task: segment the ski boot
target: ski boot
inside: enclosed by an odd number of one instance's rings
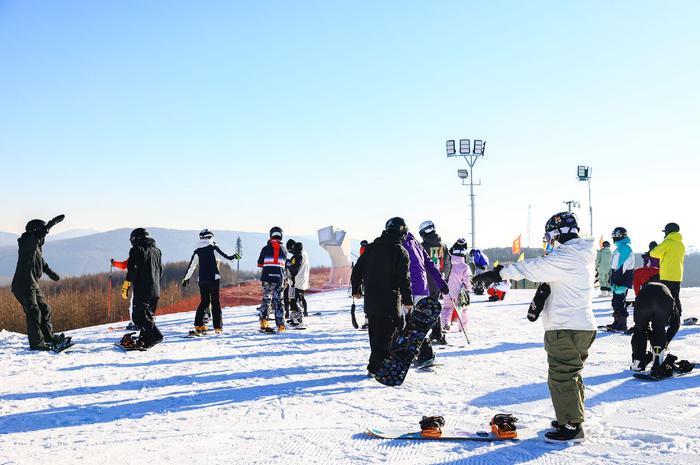
[[[421,431],[421,435],[427,437],[434,437],[432,438],[440,437],[442,434],[441,426],[442,428],[445,424],[444,417],[440,416],[423,416],[420,422]]]
[[[214,330],[215,334],[219,335],[223,333],[223,328],[215,328]]]
[[[515,423],[519,420],[511,414],[497,414],[492,419],[490,423],[492,432],[498,439],[513,439],[517,438],[516,426]]]
[[[641,360],[637,360],[633,359],[630,369],[633,372],[641,372],[645,371],[647,365],[652,362],[654,358],[652,352],[646,352],[644,356],[642,356]]]

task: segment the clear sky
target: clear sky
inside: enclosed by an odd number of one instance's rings
[[[264,231],[277,224],[292,234],[305,234],[329,224],[344,227],[354,239],[374,238],[390,216],[404,216],[414,231],[421,220],[432,219],[448,242],[468,233],[467,189],[461,186],[455,171],[465,162],[445,157],[445,139],[486,139],[486,157],[477,163],[477,246],[506,246],[519,234],[527,234],[528,203],[532,205],[532,245],[538,246],[545,220],[569,199],[581,201],[580,221],[588,225],[586,184],[575,180],[577,164],[593,166],[594,236],[607,235],[617,225],[627,226],[636,249],[641,252],[669,220],[679,222],[688,245],[700,246],[700,216],[697,209],[700,136],[700,2],[588,1],[573,2],[459,1],[299,1],[211,2],[140,1],[0,1],[0,230],[19,232],[28,218],[68,214],[60,229],[148,226]]]

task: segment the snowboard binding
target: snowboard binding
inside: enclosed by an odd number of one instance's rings
[[[421,434],[422,436],[431,437],[440,437],[442,434],[441,426],[442,428],[445,424],[444,417],[440,416],[423,416],[421,422],[420,420]]]
[[[511,414],[497,414],[492,419],[490,423],[492,432],[498,439],[513,439],[517,438],[516,426],[515,423],[519,420]]]
[[[138,336],[133,336],[137,333],[128,333],[123,336],[120,341],[119,344],[123,347],[127,349],[134,349],[143,348],[143,343]]]

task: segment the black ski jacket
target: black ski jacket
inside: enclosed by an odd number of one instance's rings
[[[264,282],[278,283],[282,284],[284,280],[287,256],[287,252],[278,239],[270,239],[265,247],[261,250],[257,264],[262,270],[260,280]]]
[[[13,279],[11,288],[13,292],[21,292],[39,288],[38,282],[44,273],[50,276],[55,275],[44,259],[42,248],[45,238],[48,233],[48,229],[42,229],[29,232],[24,232],[18,240],[19,249],[16,270]]]
[[[635,312],[639,311],[649,315],[657,314],[670,316],[673,311],[677,311],[676,302],[667,286],[660,282],[647,282],[641,289],[635,300],[634,304]]]
[[[149,237],[137,242],[130,250],[129,254],[126,280],[131,282],[133,286],[133,295],[135,301],[144,301],[160,297],[160,285],[162,272],[161,255],[161,251],[156,245],[155,240]]]
[[[199,243],[191,258],[188,268],[184,278],[190,279],[196,267],[199,266],[198,282],[203,283],[207,282],[210,283],[220,279],[220,275],[216,258],[215,252],[229,260],[234,260],[233,256],[226,255],[212,240],[202,239]]]
[[[442,274],[445,280],[447,280],[451,271],[451,256],[448,248],[442,241],[440,236],[434,231],[421,238],[424,240],[421,244],[431,259],[435,264]],[[428,285],[431,296],[436,296],[440,291],[440,290],[432,279],[428,279]]]
[[[412,294],[409,270],[409,254],[401,244],[401,238],[398,233],[391,231],[384,231],[381,236],[366,247],[364,254],[360,256],[352,271],[351,280],[353,294],[358,294],[364,284],[364,311],[369,316],[385,316],[391,318],[399,318],[400,304],[412,305]]]

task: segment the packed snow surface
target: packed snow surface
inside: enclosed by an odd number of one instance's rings
[[[469,346],[460,332],[448,333],[449,346],[437,350],[437,365],[430,370],[410,371],[402,387],[385,387],[364,375],[368,351],[367,333],[351,329],[347,292],[320,294],[309,298],[310,315],[307,330],[273,334],[259,334],[254,306],[225,309],[225,335],[191,339],[181,337],[192,327],[192,313],[161,316],[157,320],[167,339],[151,351],[124,353],[113,345],[122,334],[101,326],[69,332],[79,344],[63,354],[29,352],[24,335],[0,332],[0,464],[106,464],[125,463],[170,464],[367,464],[700,464],[700,372],[661,382],[643,382],[632,378],[626,369],[630,360],[630,336],[600,333],[584,371],[587,399],[586,442],[577,445],[547,444],[541,440],[553,415],[546,382],[547,368],[541,323],[529,323],[524,316],[533,292],[513,290],[503,302],[491,303],[476,295],[469,310]],[[464,429],[488,429],[487,420],[499,412],[512,413],[520,419],[520,441],[489,443],[446,441],[406,441],[371,438],[364,433],[367,426],[417,428],[421,415],[444,415],[449,426]],[[700,361],[700,326],[682,327],[670,349],[682,358]],[[700,315],[700,289],[684,289],[684,317]],[[594,309],[600,325],[611,321],[609,299],[594,299]]]

